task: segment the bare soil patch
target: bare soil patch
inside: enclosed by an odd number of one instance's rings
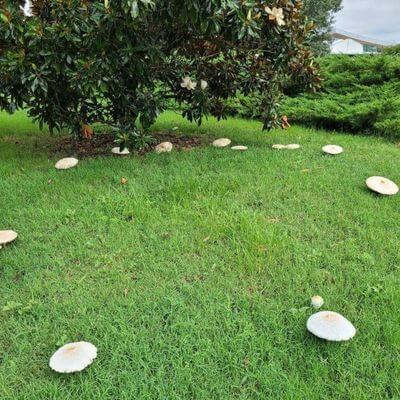
[[[117,146],[114,140],[114,136],[110,134],[99,134],[90,139],[77,140],[71,137],[64,137],[50,144],[51,148],[49,149],[52,153],[61,154],[68,154],[78,156],[79,159],[101,156],[113,156],[111,149]],[[178,133],[164,132],[156,132],[152,134],[154,141],[149,147],[136,153],[142,155],[154,151],[156,145],[162,142],[169,141],[174,145],[174,150],[181,151],[189,151],[210,141],[206,136],[192,136],[182,135]]]

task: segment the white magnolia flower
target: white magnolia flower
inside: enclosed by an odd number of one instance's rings
[[[190,81],[188,86],[187,89],[190,90],[195,90],[195,89],[197,86],[197,82]]]
[[[201,88],[202,90],[206,90],[208,86],[208,82],[204,80],[201,80]]]
[[[182,82],[181,85],[182,88],[186,88],[188,90],[195,90],[195,89],[197,86],[197,82],[192,81],[190,77],[184,77]]]
[[[32,17],[33,16],[32,3],[30,0],[25,0],[24,7],[20,6],[20,8],[23,12],[25,16],[30,17]]]
[[[284,26],[285,24],[284,19],[283,10],[284,9],[280,8],[273,7],[272,10],[268,7],[265,7],[265,11],[269,14],[269,19],[272,20],[276,20],[278,26]]]
[[[181,86],[183,88],[187,88],[188,85],[191,80],[190,77],[184,77],[182,81]]]

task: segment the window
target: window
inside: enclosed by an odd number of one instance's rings
[[[377,46],[369,45],[365,44],[364,43],[363,48],[364,53],[377,53],[378,51],[378,50]]]

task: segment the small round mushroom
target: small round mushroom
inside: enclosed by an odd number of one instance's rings
[[[322,339],[329,341],[345,341],[349,340],[355,336],[356,330],[352,323],[338,313],[330,311],[321,311],[311,316],[307,322],[307,329],[314,335]]]
[[[63,346],[54,353],[50,360],[49,364],[50,368],[59,373],[72,373],[82,371],[92,363],[97,356],[97,348],[93,344],[86,342],[77,342],[75,343],[70,343]]]
[[[55,164],[55,168],[59,170],[66,170],[75,167],[78,163],[79,162],[78,159],[71,157],[67,158],[64,158],[60,160]]]
[[[115,147],[112,149],[112,153],[116,155],[129,155],[130,153],[129,149],[125,147],[121,152],[120,147]]]
[[[343,153],[344,149],[340,146],[336,145],[327,145],[322,148],[322,150],[323,152],[330,155],[337,155]]]
[[[213,146],[219,148],[223,148],[229,146],[231,144],[231,140],[227,138],[216,139],[212,144]]]
[[[384,177],[376,176],[374,176],[367,179],[366,182],[367,187],[371,190],[382,195],[395,195],[399,192],[399,188],[397,184],[390,180]]]
[[[286,145],[285,148],[291,150],[295,150],[300,148],[301,146],[298,144],[288,144],[290,145]]]
[[[245,151],[249,149],[247,148],[249,147],[245,146],[237,145],[239,146],[235,146],[231,147],[232,150],[239,151]]]
[[[271,147],[274,149],[281,150],[286,148],[286,146],[281,144],[275,144]]]
[[[18,235],[17,233],[11,230],[3,230],[5,231],[0,231],[0,247],[7,244],[12,242],[17,239]]]
[[[160,154],[161,153],[167,153],[171,152],[173,148],[173,144],[170,142],[164,142],[159,144],[158,144],[155,149],[156,153]]]
[[[317,295],[318,296],[313,296],[311,299],[311,306],[317,309],[321,308],[323,306],[324,302],[324,301],[322,297]]]

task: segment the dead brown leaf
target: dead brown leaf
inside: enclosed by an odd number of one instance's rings
[[[90,125],[84,124],[82,126],[82,136],[86,139],[92,139],[93,137],[93,130]]]
[[[285,115],[283,115],[282,118],[282,127],[283,129],[287,129],[291,127],[290,122],[289,124],[288,117]]]

